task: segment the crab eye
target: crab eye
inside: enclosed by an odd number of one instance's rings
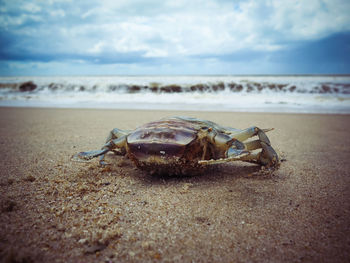
[[[207,130],[205,131],[211,132],[213,129],[210,127],[204,126],[200,128],[203,130]]]

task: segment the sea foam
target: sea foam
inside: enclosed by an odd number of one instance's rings
[[[77,76],[73,77],[0,77],[0,106],[39,107],[92,108],[137,109],[148,109],[226,111],[271,112],[337,113],[350,113],[350,76]]]

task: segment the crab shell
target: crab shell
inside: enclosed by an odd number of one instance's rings
[[[217,144],[215,146],[209,142],[207,138],[208,132],[212,132],[215,127],[199,121],[191,121],[179,118],[170,118],[154,122],[148,123],[138,128],[127,136],[127,142],[126,149],[129,157],[136,165],[140,169],[145,170],[152,174],[158,174],[167,173],[176,174],[199,173],[206,167],[198,163],[199,160],[206,160],[223,158],[228,147],[226,144],[221,147]],[[227,142],[227,136],[222,133],[221,135]],[[216,136],[220,135],[220,131],[216,131]]]

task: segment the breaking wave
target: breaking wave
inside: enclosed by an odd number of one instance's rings
[[[100,108],[135,109],[203,110],[218,111],[259,111],[290,112],[341,113],[350,113],[350,76],[324,76],[319,76],[102,76],[58,77],[0,77],[0,106],[51,107]]]
[[[173,77],[174,83],[163,82],[159,79],[155,78],[154,80],[160,80],[159,82],[136,79],[133,83],[129,78],[128,82],[123,82],[123,79],[114,78],[104,79],[98,78],[88,83],[81,79],[73,77],[68,77],[65,79],[58,79],[54,82],[50,82],[48,79],[42,78],[14,81],[14,79],[10,81],[1,80],[0,87],[1,95],[8,93],[24,92],[31,93],[50,92],[59,93],[71,92],[108,93],[128,93],[132,94],[139,93],[215,93],[223,92],[228,93],[264,93],[268,92],[277,93],[336,94],[350,94],[350,83],[348,78],[344,82],[318,81],[311,79],[304,78],[304,82],[297,79],[290,82],[287,80],[258,81],[242,79],[234,81],[229,78],[225,80],[220,79],[216,81],[214,79],[207,81],[201,81],[199,78],[197,83],[192,80],[187,82],[182,81],[176,82],[176,77]]]

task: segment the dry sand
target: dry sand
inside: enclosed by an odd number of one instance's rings
[[[93,110],[0,108],[1,175],[0,180],[1,207],[0,222],[0,261],[11,262],[350,262],[350,115],[315,115],[187,112]],[[238,163],[223,165],[200,176],[167,178],[147,175],[136,169],[130,161],[120,156],[108,155],[107,160],[113,163],[109,168],[99,168],[97,160],[87,163],[77,163],[70,160],[71,155],[79,151],[98,149],[103,143],[108,132],[115,127],[132,129],[143,123],[171,115],[186,115],[209,119],[224,125],[243,128],[255,125],[263,128],[274,127],[275,131],[268,133],[274,147],[287,159],[273,175],[254,175],[260,168],[252,164]]]

